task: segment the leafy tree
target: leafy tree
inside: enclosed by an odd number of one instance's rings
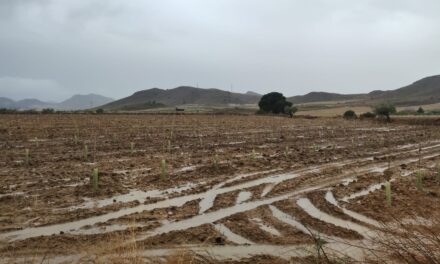
[[[374,112],[377,116],[381,117],[385,117],[389,123],[391,121],[390,116],[391,114],[395,114],[396,113],[396,109],[395,106],[390,103],[383,103],[376,105],[374,108]]]
[[[284,113],[285,113],[286,107],[291,107],[292,103],[287,101],[283,94],[276,92],[273,92],[263,95],[258,104],[260,109],[261,110],[265,112],[270,112],[275,114]]]
[[[104,113],[104,109],[100,108],[96,110],[96,113],[99,114],[103,114]]]
[[[292,105],[290,106],[285,106],[284,111],[287,115],[288,113],[291,118],[292,118],[294,114],[298,111],[298,108]]]
[[[343,117],[346,119],[356,119],[357,117],[356,113],[352,110],[349,110],[347,111],[343,114]]]
[[[419,109],[417,111],[418,114],[424,114],[425,112],[423,108],[421,107],[419,107]]]

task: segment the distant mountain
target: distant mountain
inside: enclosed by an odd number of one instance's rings
[[[315,102],[336,101],[344,101],[355,100],[367,104],[371,104],[383,101],[388,101],[400,105],[412,105],[436,103],[440,102],[440,75],[427,77],[417,81],[407,86],[395,90],[383,91],[378,90],[365,94],[349,94],[347,95],[343,94],[320,92],[314,92],[301,96],[296,96],[288,98],[288,100],[295,104]]]
[[[102,105],[113,101],[113,99],[99,95],[93,94],[89,94],[87,95],[75,95],[68,99],[60,103],[56,103],[44,102],[37,99],[25,99],[17,101],[12,100],[4,97],[0,97],[0,108],[4,108],[26,110],[33,109],[40,110],[44,108],[52,108],[58,110],[80,110],[98,107]]]
[[[85,95],[75,95],[68,99],[58,104],[57,104],[56,108],[58,109],[67,110],[76,110],[94,108],[111,102],[114,101],[112,98],[106,97],[100,95],[94,94],[89,94]]]
[[[360,99],[364,98],[366,96],[363,94],[354,94],[348,95],[335,93],[319,92],[312,92],[302,96],[295,96],[288,98],[288,102],[289,101],[295,104],[306,103],[316,102],[333,101],[342,101]]]
[[[248,94],[234,93],[216,89],[205,89],[186,86],[181,86],[176,88],[167,90],[155,88],[139,91],[130,96],[127,97],[102,106],[102,108],[110,110],[132,110],[146,108],[151,108],[155,106],[164,106],[162,105],[172,106],[188,104],[213,105],[240,104],[249,104],[257,103],[261,97],[260,95]]]
[[[0,108],[12,108],[14,105],[15,101],[12,100],[8,98],[2,97],[0,97]]]

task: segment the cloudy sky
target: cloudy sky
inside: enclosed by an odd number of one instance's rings
[[[350,93],[368,92],[377,89],[394,89],[429,75],[440,74],[440,0],[169,0],[0,0],[0,95],[16,99],[33,97],[46,100],[60,100],[77,93],[97,93],[116,98],[121,98],[139,90],[155,87],[172,88],[181,85],[219,88],[239,92],[254,91],[262,93],[276,90],[290,96],[315,91]]]

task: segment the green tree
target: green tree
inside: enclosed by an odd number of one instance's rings
[[[285,106],[284,111],[287,115],[288,113],[291,118],[292,118],[294,114],[298,111],[298,108],[292,105],[290,106]]]
[[[97,114],[103,114],[104,113],[104,109],[100,108],[99,107],[96,111]]]
[[[418,114],[424,114],[425,112],[423,108],[421,107],[419,107],[419,109],[417,111]]]
[[[283,94],[276,92],[272,92],[267,94],[263,95],[258,104],[261,111],[274,113],[274,114],[285,113],[286,107],[291,107],[292,103],[287,101]]]
[[[347,110],[343,115],[344,118],[347,119],[356,119],[357,117],[356,113],[352,110]]]
[[[377,116],[381,117],[385,117],[389,123],[391,120],[390,115],[396,113],[396,109],[395,106],[390,103],[383,103],[376,105],[374,108],[374,112]]]

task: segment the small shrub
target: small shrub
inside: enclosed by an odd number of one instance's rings
[[[390,181],[387,181],[385,184],[386,200],[387,206],[390,207],[392,206],[392,202],[391,189],[391,185]]]
[[[55,110],[52,108],[46,108],[42,109],[41,113],[44,114],[51,114],[55,113]]]
[[[99,186],[98,187],[99,181],[99,173],[97,168],[95,168],[92,172],[90,179],[90,181],[93,191],[95,192],[97,191]]]
[[[165,179],[167,176],[167,165],[165,160],[161,160],[161,179]]]
[[[350,110],[346,111],[343,115],[343,118],[348,119],[356,119],[357,117],[356,113],[352,110]]]
[[[416,113],[421,115],[425,113],[424,109],[421,107],[419,107],[417,111],[418,112]]]
[[[96,113],[99,114],[103,114],[104,113],[104,109],[100,108],[96,110]]]
[[[29,149],[25,149],[25,164],[28,165],[29,165],[30,161],[30,157],[28,156],[30,156],[29,151]]]
[[[375,114],[371,112],[367,112],[362,114],[361,113],[360,118],[372,119],[376,117],[376,114]]]
[[[390,103],[383,103],[376,105],[374,108],[374,112],[377,116],[386,118],[387,122],[390,122],[391,120],[390,115],[396,113],[396,109],[394,105]]]

